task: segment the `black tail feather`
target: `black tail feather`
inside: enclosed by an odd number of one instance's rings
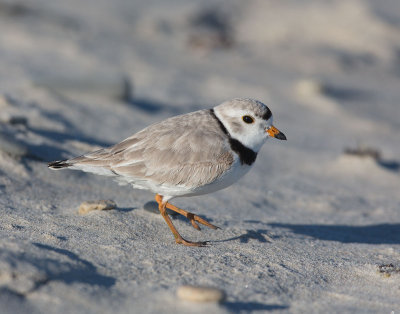
[[[56,161],[48,163],[48,167],[52,169],[57,169],[66,168],[70,166],[71,164],[66,161],[68,160],[59,160],[61,161]]]

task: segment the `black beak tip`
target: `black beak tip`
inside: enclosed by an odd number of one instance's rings
[[[281,132],[280,132],[274,137],[280,140],[287,140],[286,136]]]

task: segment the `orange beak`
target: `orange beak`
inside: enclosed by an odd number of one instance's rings
[[[280,131],[276,128],[276,127],[272,126],[270,128],[266,130],[269,136],[276,138],[280,140],[287,140],[286,136]]]

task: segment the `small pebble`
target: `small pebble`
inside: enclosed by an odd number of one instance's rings
[[[216,288],[201,286],[197,286],[185,285],[178,288],[177,293],[178,298],[188,301],[197,302],[223,302],[226,296],[224,291]]]
[[[143,207],[144,210],[149,212],[152,213],[156,214],[160,214],[160,212],[158,208],[158,203],[154,201],[150,201],[150,202],[145,203]],[[179,214],[169,209],[167,209],[167,214],[172,216],[177,215]]]
[[[81,204],[78,211],[80,215],[83,215],[95,210],[110,210],[116,208],[116,203],[112,200],[100,200],[98,201],[86,201]]]

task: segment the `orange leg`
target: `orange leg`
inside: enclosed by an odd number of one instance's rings
[[[219,229],[219,227],[215,226],[198,216],[192,213],[179,208],[167,202],[166,203],[166,207],[180,214],[189,219],[191,223],[195,229],[200,230],[200,228],[196,222],[196,221],[204,225],[213,229]]]
[[[176,243],[181,244],[183,244],[187,246],[195,246],[199,247],[206,246],[207,242],[193,242],[183,239],[177,230],[174,226],[166,211],[166,209],[168,202],[163,202],[163,197],[157,194],[156,193],[155,199],[158,203],[160,212],[163,217],[171,230],[175,238]]]

